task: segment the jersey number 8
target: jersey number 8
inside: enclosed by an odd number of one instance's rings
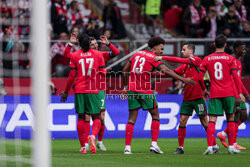
[[[220,62],[216,62],[214,65],[215,74],[215,78],[218,80],[221,80],[223,77],[223,72],[222,71],[223,67],[221,63]]]

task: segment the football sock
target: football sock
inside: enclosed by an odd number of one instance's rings
[[[228,136],[228,140],[229,146],[232,146],[234,144],[235,138],[235,123],[233,122],[227,122]]]
[[[100,129],[101,125],[101,120],[99,119],[95,119],[93,122],[92,128],[92,132],[91,135],[94,135],[96,137]]]
[[[237,143],[237,139],[238,129],[239,125],[241,125],[242,121],[241,123],[240,119],[238,123],[235,122],[235,139],[234,143]]]
[[[126,146],[130,146],[131,144],[132,139],[134,130],[134,124],[130,122],[128,122],[128,124],[126,126],[125,143]]]
[[[151,125],[151,130],[152,142],[157,142],[158,137],[159,133],[159,130],[160,124],[159,120],[153,119]]]
[[[88,136],[90,133],[90,122],[88,121],[84,121],[84,125],[86,136],[85,135],[84,142],[87,143],[88,143]]]
[[[85,147],[85,139],[86,133],[84,127],[84,120],[82,119],[78,119],[77,126],[77,130],[78,134],[81,147]]]
[[[223,131],[222,132],[222,136],[227,136],[228,132],[228,128],[227,128]]]
[[[104,134],[105,128],[105,124],[101,124],[101,125],[98,135],[98,141],[102,141]]]
[[[208,146],[213,146],[214,141],[215,137],[215,123],[210,121],[207,128],[207,140]]]
[[[183,127],[179,126],[178,131],[178,137],[179,147],[183,147],[184,143],[184,141],[186,134],[186,127]]]

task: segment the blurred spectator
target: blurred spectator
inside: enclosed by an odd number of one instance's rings
[[[127,37],[126,32],[122,19],[121,13],[119,8],[113,0],[104,0],[104,7],[102,17],[104,24],[104,30],[109,29],[111,29],[114,35],[114,38],[117,39],[121,39]]]
[[[242,0],[234,0],[234,5],[236,10],[235,11],[236,14],[241,22],[244,21],[248,20],[247,19],[247,11],[245,7],[242,3]]]
[[[181,8],[176,5],[172,5],[170,9],[166,11],[165,11],[164,15],[165,21],[165,27],[168,29],[172,29],[176,27],[177,27],[177,25],[181,22],[182,8]]]
[[[55,37],[56,38],[58,38],[59,34],[61,34],[63,32],[68,32],[67,25],[67,10],[66,5],[64,1],[65,0],[51,0],[51,21]]]
[[[172,82],[173,86],[168,88],[166,92],[166,94],[182,94],[183,92],[183,90],[184,86],[182,81],[180,80],[173,79]]]
[[[31,0],[18,0],[18,6],[17,15],[15,16],[23,15],[27,18],[30,17],[31,8],[31,4],[32,4]]]
[[[186,35],[188,35],[192,37],[201,37],[203,30],[201,26],[200,27],[201,20],[205,18],[206,14],[205,8],[202,6],[200,0],[193,0],[191,5],[185,10],[183,17],[183,22],[185,27],[184,27]]]
[[[221,16],[225,16],[226,13],[228,13],[228,8],[224,5],[223,0],[214,0],[215,6],[216,4],[216,9],[219,15]]]
[[[2,78],[0,78],[0,95],[7,95],[7,92],[6,92],[4,83]]]
[[[20,42],[18,42],[17,45],[17,51],[18,55],[19,67],[21,69],[25,69],[29,68],[30,60],[30,51],[27,49],[26,49],[24,44]]]
[[[56,77],[60,77],[67,76],[68,72],[69,72],[67,66],[68,68],[69,63],[69,59],[62,56],[65,49],[66,44],[68,39],[68,37],[67,33],[63,32],[61,34],[60,32],[59,40],[62,40],[57,43],[53,44],[51,47],[51,55],[52,75]]]
[[[242,27],[243,27],[242,31],[240,32],[238,36],[242,38],[250,38],[250,25],[249,21],[246,21],[242,23]]]
[[[4,30],[12,25],[12,18],[11,9],[9,9],[5,3],[2,3],[3,6],[1,6],[1,13],[0,24],[2,27],[3,32]]]
[[[90,36],[94,37],[95,38],[99,38],[99,37],[101,34],[101,30],[98,23],[96,18],[89,18],[89,20],[85,30],[85,33],[89,35]]]
[[[73,0],[70,4],[70,10],[69,8],[67,16],[68,18],[68,27],[69,31],[76,23],[76,20],[82,20],[83,18],[79,8],[79,3],[75,0]]]
[[[29,22],[27,22],[25,17],[24,15],[20,15],[19,18],[19,23],[17,27],[18,31],[18,36],[19,34],[20,39],[27,38],[28,38],[28,36],[30,32]]]
[[[209,9],[208,15],[203,20],[201,24],[204,30],[203,34],[205,34],[202,36],[215,39],[216,36],[222,32],[222,30],[224,22],[221,16],[217,13],[216,6],[210,6]]]
[[[239,28],[240,22],[238,18],[235,13],[235,8],[232,6],[230,6],[228,10],[228,12],[225,16],[224,19],[223,17],[225,23],[224,24],[223,34],[227,36],[228,37],[236,37],[239,31]]]
[[[77,19],[79,20],[76,20],[75,26],[73,26],[78,28],[80,33],[83,33],[85,29],[84,27],[84,23],[82,19]]]

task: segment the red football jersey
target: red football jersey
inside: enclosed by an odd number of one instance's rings
[[[191,78],[197,83],[195,86],[185,85],[184,97],[183,101],[193,100],[198,99],[203,97],[203,92],[202,87],[200,83],[202,79],[200,78],[199,73],[200,69],[199,68],[201,63],[201,59],[198,57],[191,57],[187,59],[182,59],[185,60],[186,60],[186,64],[183,64],[176,69],[174,70],[177,74],[186,76],[184,77],[187,78]]]
[[[230,55],[223,52],[219,52],[221,53],[214,53],[204,58],[202,62],[202,66],[200,68],[202,72],[208,71],[210,78],[211,83],[210,86],[210,98],[217,98],[235,96],[235,94],[233,88],[233,84],[234,84],[231,77],[231,71],[233,70],[237,70],[236,62],[234,57]]]
[[[71,68],[75,68],[77,73],[75,84],[75,93],[92,93],[96,94],[99,93],[99,89],[96,87],[97,83],[96,78],[96,74],[99,72],[104,72],[104,68],[105,64],[104,59],[102,55],[99,51],[92,49],[91,48],[88,52],[84,52],[81,50],[79,50],[73,53],[72,54],[70,65]]]
[[[129,84],[128,90],[130,90],[136,92],[148,94],[153,94],[153,92],[151,89],[151,84],[150,80],[151,80],[150,72],[151,72],[158,67],[164,63],[160,62],[156,62],[152,59],[158,55],[156,55],[152,52],[148,51],[144,50],[146,51],[140,51],[135,53],[132,58],[130,58],[131,67],[130,71]]]

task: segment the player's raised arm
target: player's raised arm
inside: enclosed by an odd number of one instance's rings
[[[165,74],[173,78],[178,79],[182,81],[186,84],[191,85],[196,85],[196,82],[192,80],[190,79],[192,78],[185,78],[180,76],[173,71],[168,68],[164,65],[162,63],[162,65],[158,67],[158,71],[159,70]]]
[[[110,42],[108,40],[106,36],[102,35],[103,36],[100,36],[101,43],[102,43],[109,47],[111,51],[112,52],[109,52],[111,57],[112,57],[116,56],[120,54],[120,50]]]
[[[190,58],[183,58],[168,56],[158,56],[154,58],[154,61],[164,60],[178,63],[187,64],[191,64],[191,62]]]
[[[67,44],[63,54],[63,56],[67,58],[71,58],[71,56],[72,56],[70,52],[73,45],[77,43],[77,35],[74,33],[72,33],[70,37],[70,42]]]

